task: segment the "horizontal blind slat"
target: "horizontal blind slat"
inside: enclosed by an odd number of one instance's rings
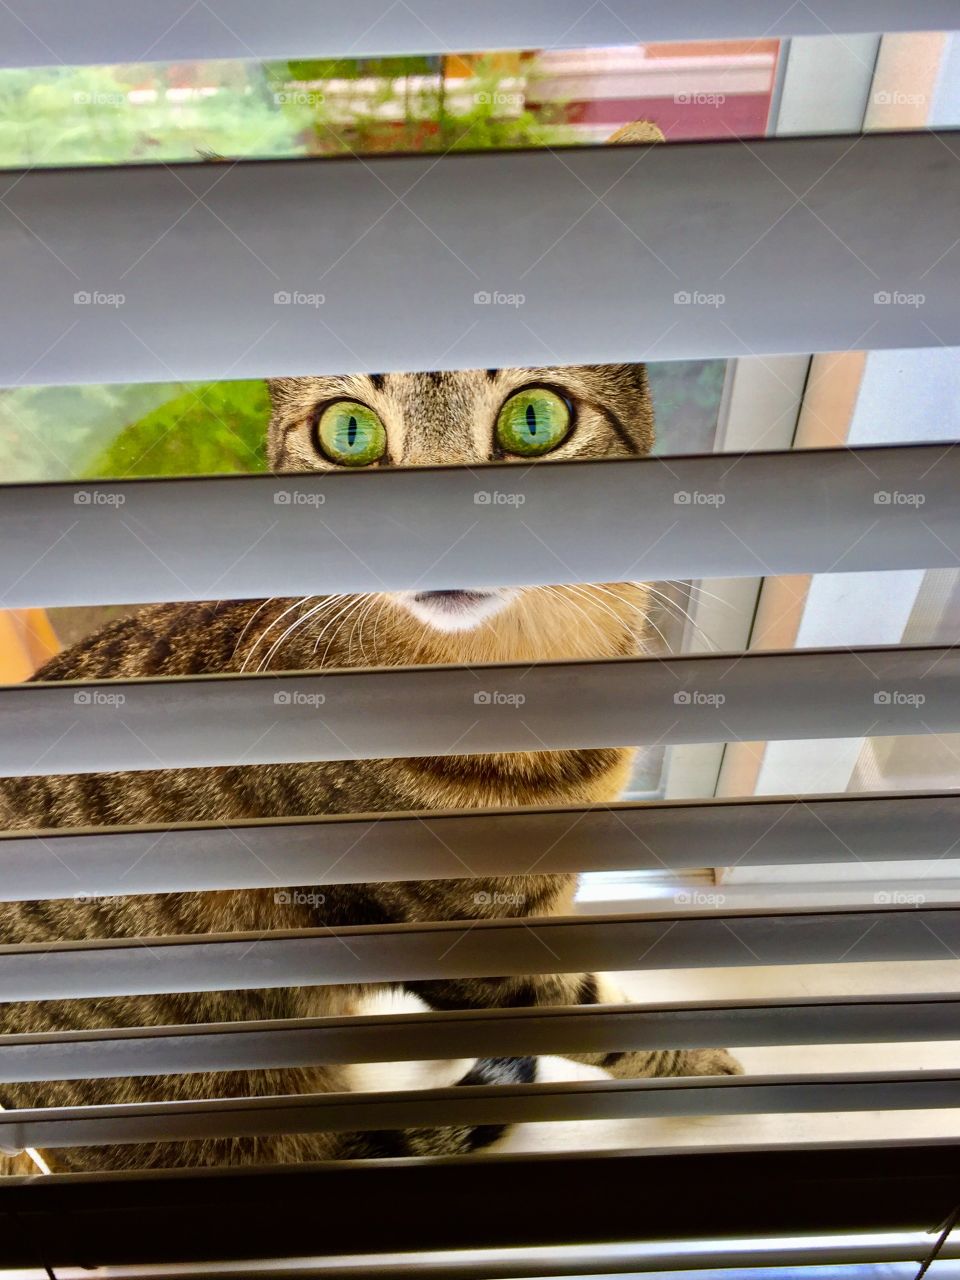
[[[186,0],[140,0],[134,7],[119,0],[88,0],[81,11],[68,0],[10,0],[0,11],[0,66],[76,65],[234,58],[359,57],[619,44],[628,41],[749,38],[874,31],[953,29],[957,12],[950,0],[924,0],[907,8],[893,0],[846,0],[841,8],[826,0],[816,0],[786,9],[774,0],[743,0],[719,6],[707,0],[680,0],[652,5],[646,0],[615,0],[585,9],[580,0],[532,0],[518,6],[508,0],[489,0],[480,8],[437,0],[419,0],[415,8],[385,0],[327,0],[321,8],[310,0],[277,0],[266,9],[254,0],[219,0],[215,10]]]
[[[582,1246],[584,1242],[690,1240],[756,1236],[928,1232],[930,1223],[944,1221],[957,1203],[960,1143],[942,1139],[895,1141],[879,1137],[873,1140],[668,1152],[657,1150],[521,1155],[504,1158],[353,1162],[348,1170],[336,1162],[294,1167],[173,1170],[2,1179],[0,1195],[6,1265],[36,1268],[38,1237],[50,1265],[129,1264],[131,1260],[182,1263],[186,1260],[276,1258],[279,1241],[292,1259],[316,1257],[318,1204],[324,1205],[324,1255],[355,1255],[370,1245],[356,1233],[357,1203],[381,1205],[376,1247],[393,1255],[427,1250],[479,1250],[544,1245],[544,1222],[551,1222],[551,1243]],[[494,1204],[496,1213],[463,1213],[463,1204]],[[363,1260],[353,1256],[335,1277],[345,1280]],[[717,1186],[737,1187],[736,1197],[717,1196]],[[643,1196],[624,1196],[624,1186],[644,1186]],[[516,1276],[514,1254],[499,1274]],[[482,1253],[482,1275],[491,1276],[492,1263]]]
[[[935,859],[950,851],[960,822],[960,792],[876,794],[615,803],[608,806],[447,811],[247,820],[242,822],[45,831],[27,834],[0,834],[0,901],[289,886],[338,884],[513,874],[593,871],[682,870],[710,865],[767,866]]]
[[[12,776],[311,761],[621,746],[625,744],[703,742],[949,733],[960,730],[960,649],[939,646],[901,646],[881,648],[760,651],[739,654],[453,667],[422,667],[84,682],[50,682],[0,687],[0,710],[6,730],[0,739],[0,775]]]
[[[468,1086],[394,1093],[332,1094],[0,1111],[0,1141],[15,1147],[54,1148],[287,1133],[591,1119],[625,1119],[651,1117],[943,1108],[960,1106],[960,1071],[931,1071],[922,1073],[861,1073],[836,1076],[776,1076],[687,1078],[509,1086]]]
[[[515,1056],[531,1054],[811,1044],[893,1043],[958,1039],[960,996],[955,994],[835,998],[791,998],[605,1007],[487,1010],[240,1023],[122,1028],[0,1036],[0,1083],[215,1071],[254,1070],[319,1064]]]
[[[956,134],[915,133],[702,142],[660,147],[588,147],[430,155],[12,171],[0,214],[0,277],[18,309],[0,350],[0,385],[192,380],[383,370],[490,367],[680,359],[849,349],[868,337],[873,349],[960,344],[960,275],[953,212],[960,202],[960,168],[944,159],[956,146]],[[511,209],[509,235],[503,231],[503,209]]]
[[[960,566],[960,456],[944,445],[904,445],[749,454],[737,454],[450,468],[384,468],[366,472],[152,480],[95,484],[32,484],[0,487],[0,603],[5,607],[94,604],[113,603],[315,595],[323,593],[624,581]]]
[[[747,911],[691,912],[680,917],[646,915],[451,922],[258,933],[90,941],[0,946],[0,1002],[66,998],[313,985],[628,969],[945,959],[960,951],[960,910],[922,906],[864,911],[842,909],[761,914]]]

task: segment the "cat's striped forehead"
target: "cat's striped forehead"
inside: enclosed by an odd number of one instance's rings
[[[615,365],[485,369],[480,370],[328,375],[273,380],[270,387],[274,410],[270,428],[269,453],[272,467],[278,470],[317,469],[333,466],[317,449],[314,433],[319,413],[337,400],[353,400],[370,407],[383,422],[389,444],[381,465],[473,464],[500,458],[495,431],[497,416],[506,399],[523,388],[541,385],[551,388],[571,404],[576,423],[568,438],[550,457],[557,458],[611,456],[646,453],[653,443],[652,412],[644,365]]]

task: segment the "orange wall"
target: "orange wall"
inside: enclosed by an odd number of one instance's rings
[[[60,645],[45,612],[40,609],[0,612],[0,683],[15,683],[28,679],[40,665],[59,651]]]

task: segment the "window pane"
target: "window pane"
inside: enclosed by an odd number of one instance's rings
[[[947,33],[840,37],[828,34],[794,39],[636,43],[600,48],[350,59],[305,58],[280,62],[237,60],[0,70],[0,168],[234,159],[592,144],[604,142],[617,129],[636,120],[652,121],[669,141],[895,128],[950,127],[960,123],[957,35]]]

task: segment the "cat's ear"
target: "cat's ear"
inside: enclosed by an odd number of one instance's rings
[[[639,120],[626,124],[620,128],[607,140],[608,144],[638,143],[656,143],[665,141],[665,136],[659,126],[651,121]]]

